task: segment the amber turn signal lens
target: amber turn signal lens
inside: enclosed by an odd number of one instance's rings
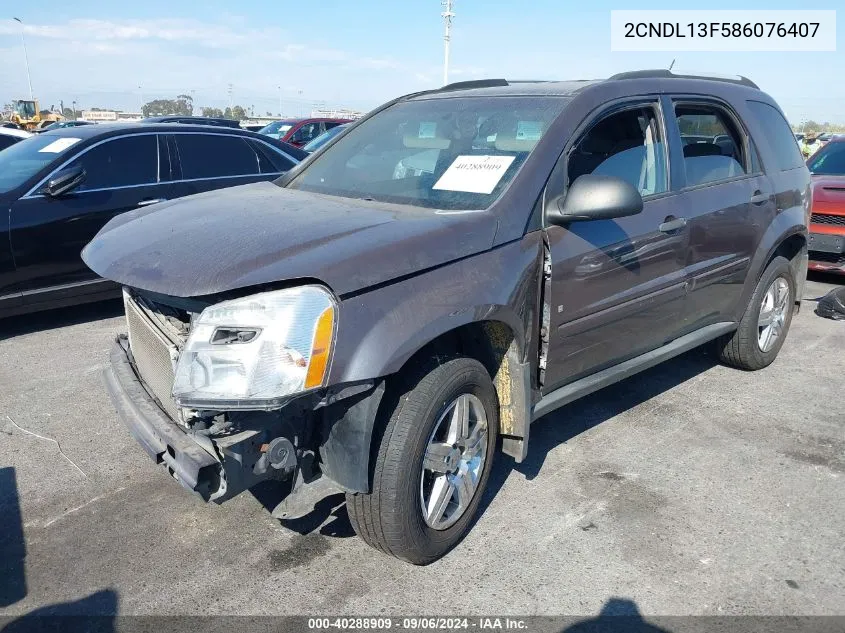
[[[333,332],[333,308],[329,307],[323,311],[318,319],[313,340],[309,366],[304,385],[307,389],[321,386],[324,382],[330,351]]]

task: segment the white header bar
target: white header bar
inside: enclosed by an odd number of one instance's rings
[[[722,51],[774,52],[779,51],[836,51],[836,10],[613,10],[611,14],[611,51],[663,51],[667,52]]]

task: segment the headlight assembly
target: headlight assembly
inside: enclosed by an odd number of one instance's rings
[[[205,309],[193,324],[191,332],[177,362],[173,390],[174,399],[181,407],[215,409],[272,409],[283,403],[290,396],[324,385],[331,355],[336,321],[336,306],[332,295],[320,286],[310,285],[258,294],[216,304]]]

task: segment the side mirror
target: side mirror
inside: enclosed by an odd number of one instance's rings
[[[548,222],[563,225],[576,221],[608,219],[639,214],[643,208],[642,196],[630,183],[617,177],[593,174],[587,174],[579,177],[572,183],[565,197],[558,197],[551,200],[546,213]]]
[[[80,186],[87,176],[86,172],[80,165],[62,170],[54,174],[48,181],[43,189],[43,193],[48,196],[53,198],[57,198],[70,192]]]

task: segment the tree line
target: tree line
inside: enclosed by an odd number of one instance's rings
[[[142,108],[142,115],[146,117],[172,115],[181,116],[194,116],[194,102],[190,95],[182,94],[173,99],[156,99],[144,104]],[[224,109],[211,107],[202,107],[200,111],[201,116],[205,117],[224,118],[236,120],[245,120],[251,116],[242,105],[235,105]],[[273,116],[268,111],[267,116]]]

